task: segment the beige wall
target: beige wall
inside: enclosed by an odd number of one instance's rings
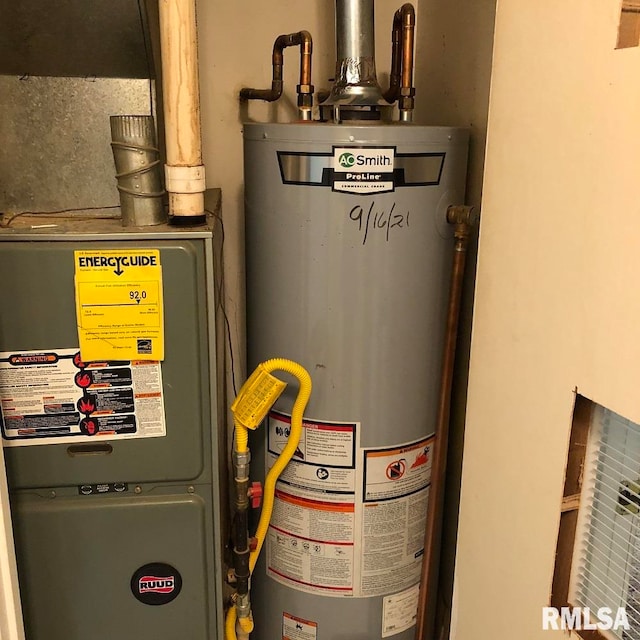
[[[614,51],[620,0],[577,0],[553,1],[499,0],[497,15],[475,313],[472,343],[452,640],[534,640],[557,636],[541,630],[541,607],[548,604],[574,390],[640,423],[640,334],[637,329],[640,306],[636,275],[640,269],[640,220],[638,198],[640,119],[640,48]]]

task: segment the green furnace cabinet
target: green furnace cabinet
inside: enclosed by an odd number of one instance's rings
[[[211,228],[181,229],[165,226],[126,230],[115,221],[70,222],[54,228],[30,228],[41,220],[16,218],[14,228],[0,230],[0,402],[5,459],[10,489],[23,612],[28,640],[215,640],[222,637],[219,437],[215,391],[213,232]],[[73,355],[78,351],[74,280],[74,250],[102,251],[159,249],[163,281],[165,354],[162,364],[136,368],[134,361],[108,362],[93,368]],[[91,373],[94,385],[73,391],[73,374]],[[89,426],[80,434],[77,429],[83,419]],[[91,399],[93,414],[81,402]]]

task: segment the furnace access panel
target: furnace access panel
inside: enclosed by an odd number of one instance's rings
[[[207,640],[222,637],[219,501],[218,430],[216,426],[212,230],[184,231],[160,225],[149,232],[129,232],[107,221],[84,223],[81,232],[73,227],[50,230],[11,229],[0,232],[0,419],[12,505],[22,602],[28,640],[133,640],[138,638]],[[127,356],[88,360],[80,354],[79,322],[87,334],[81,339],[111,341],[115,353]],[[148,359],[161,342],[164,358],[160,362]],[[117,350],[133,336],[134,354]],[[84,265],[97,273],[81,273],[80,256],[85,256]],[[135,326],[145,326],[142,337],[135,337]]]

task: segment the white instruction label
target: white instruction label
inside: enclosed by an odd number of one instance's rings
[[[306,620],[292,615],[283,611],[282,640],[316,640],[318,624],[315,622]]]
[[[0,425],[4,446],[21,446],[39,444],[88,442],[106,436],[109,440],[129,438],[158,437],[166,435],[160,363],[151,361],[120,361],[82,362],[78,348],[41,351],[11,352],[0,353]]]
[[[273,513],[266,540],[267,570],[271,578],[298,590],[337,596],[353,596],[356,477],[356,450],[359,424],[355,423],[338,423],[305,418],[299,445],[291,461],[278,481]],[[271,467],[284,447],[290,434],[291,422],[290,416],[273,410],[269,416],[268,427],[267,468]]]
[[[419,595],[419,583],[402,592],[383,598],[382,637],[385,638],[395,635],[410,628],[416,624]]]
[[[321,496],[335,502],[343,501],[353,503],[356,489],[356,446],[357,424],[319,421],[305,418],[299,444],[291,460],[280,477],[277,487],[295,496],[316,499]],[[291,416],[275,411],[271,411],[268,420],[268,437],[267,466],[270,468],[286,445],[291,426]]]
[[[384,448],[358,448],[360,423],[332,422],[304,418],[300,442],[292,459],[277,483],[272,517],[265,544],[267,573],[271,578],[296,590],[336,597],[363,597],[384,596],[407,589],[419,582],[424,549],[424,534],[430,483],[433,437]],[[271,468],[286,444],[291,430],[291,421],[288,415],[272,410],[268,422],[267,468]]]
[[[433,437],[427,438],[394,447],[364,449],[363,507],[358,519],[358,538],[361,542],[359,559],[359,578],[358,593],[362,596],[383,595],[408,588],[419,581],[424,550],[424,535],[430,484]]]

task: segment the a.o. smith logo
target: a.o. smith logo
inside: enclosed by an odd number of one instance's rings
[[[393,172],[395,148],[334,148],[334,170],[340,172],[346,168],[352,173],[364,173],[372,171]]]
[[[139,593],[154,593],[169,594],[173,592],[175,588],[175,577],[173,576],[162,577],[150,576],[144,576],[139,579],[138,586]]]
[[[355,156],[349,152],[345,152],[340,155],[338,160],[340,167],[347,168],[352,168],[355,163]]]

